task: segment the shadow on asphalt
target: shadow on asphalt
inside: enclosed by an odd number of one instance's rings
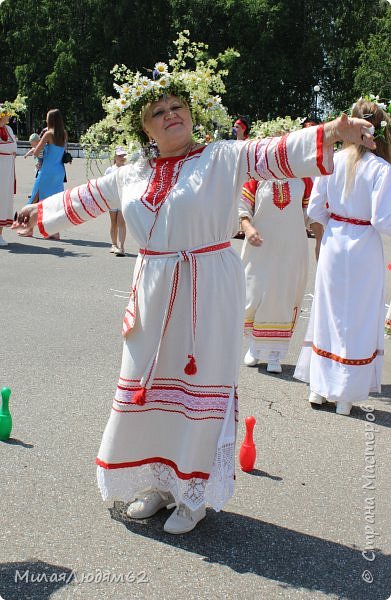
[[[7,252],[18,254],[44,254],[48,254],[56,256],[60,258],[64,258],[75,257],[79,258],[84,257],[90,257],[90,254],[85,254],[78,252],[74,252],[66,250],[60,247],[51,245],[52,241],[48,240],[48,247],[36,246],[27,244],[13,243],[9,243],[9,245],[6,249]],[[65,240],[59,240],[58,244],[61,243]]]
[[[258,469],[254,469],[248,474],[255,476],[261,477],[268,478],[274,481],[283,481],[283,478],[282,478],[278,476],[272,475],[264,471]]]
[[[1,563],[0,566],[0,596],[4,595],[4,600],[49,600],[56,591],[72,582],[74,578],[73,572],[71,569],[39,561],[34,561]]]
[[[131,520],[126,515],[126,504],[116,501],[110,511],[112,519],[120,522],[133,534],[140,535],[204,557],[205,562],[226,566],[238,573],[249,573],[278,582],[281,588],[303,588],[335,595],[342,600],[365,600],[387,598],[391,589],[390,558],[376,550],[376,559],[369,563],[362,555],[362,549],[355,549],[328,540],[315,537],[246,516],[229,512],[215,513],[212,509],[208,509],[206,518],[190,533],[178,536],[167,534],[162,530],[169,513],[165,509],[150,519],[141,521]],[[369,570],[374,579],[372,585],[363,581],[362,575],[365,570]]]
[[[35,446],[32,444],[26,443],[21,440],[14,438],[9,438],[6,440],[1,440],[3,444],[4,443],[10,445],[16,445],[21,446],[25,448],[32,448]]]
[[[382,393],[370,393],[366,406],[371,404],[371,398],[375,398],[380,401],[386,406],[391,406],[391,384],[382,385]],[[295,365],[285,364],[283,366],[283,371],[281,374],[271,373],[267,373],[268,377],[272,377],[282,380],[286,380],[295,383],[304,383],[292,377],[295,369]],[[384,411],[376,407],[373,413],[375,418],[376,425],[391,428],[391,411]],[[344,418],[352,418],[365,421],[367,413],[361,409],[359,405],[353,406],[350,416]],[[329,412],[335,412],[335,404],[331,402],[327,402],[322,405],[312,405],[313,410]],[[266,371],[266,364],[261,364],[256,366],[259,372]]]
[[[86,240],[72,239],[62,239],[61,241],[65,243],[71,244],[83,247],[83,246],[94,247],[103,247],[109,249],[111,246],[111,244],[106,242],[90,241]],[[126,256],[134,258],[138,258],[136,257],[139,255],[126,252]]]

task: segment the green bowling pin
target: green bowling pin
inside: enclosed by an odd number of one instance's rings
[[[12,426],[12,418],[9,409],[9,400],[11,393],[11,389],[7,387],[3,387],[1,391],[2,404],[0,410],[0,440],[7,440],[11,434]]]

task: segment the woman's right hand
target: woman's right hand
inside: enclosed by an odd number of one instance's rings
[[[249,223],[248,223],[245,229],[245,234],[246,238],[251,245],[256,246],[261,246],[263,241],[258,231]]]
[[[23,236],[32,236],[34,228],[37,224],[38,216],[38,204],[32,204],[30,205],[24,206],[14,222],[11,227],[18,235]]]

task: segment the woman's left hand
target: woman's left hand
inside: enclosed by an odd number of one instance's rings
[[[369,122],[363,119],[349,117],[343,112],[341,116],[330,122],[325,124],[326,141],[332,144],[338,141],[347,142],[364,146],[371,150],[376,149],[376,144],[373,135],[374,132],[373,127]]]

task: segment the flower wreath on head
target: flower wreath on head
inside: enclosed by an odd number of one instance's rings
[[[271,137],[288,133],[302,128],[303,119],[301,118],[292,119],[289,115],[284,118],[278,117],[275,119],[267,121],[258,121],[254,122],[249,133],[251,138],[260,138]]]
[[[111,72],[114,76],[114,86],[117,96],[104,98],[103,106],[108,116],[101,122],[92,126],[82,138],[82,144],[88,151],[99,145],[103,146],[106,140],[106,148],[112,149],[116,145],[122,145],[134,149],[136,143],[148,152],[148,139],[143,130],[142,121],[142,111],[145,106],[165,96],[174,95],[182,99],[188,104],[193,119],[195,141],[204,142],[206,136],[215,139],[230,132],[232,119],[221,101],[221,95],[226,91],[223,79],[228,73],[228,69],[219,69],[219,63],[224,65],[239,55],[235,50],[229,49],[215,58],[207,58],[208,46],[201,42],[190,42],[188,29],[178,33],[178,38],[174,41],[177,51],[176,57],[170,60],[168,65],[163,62],[157,62],[153,68],[145,71],[151,76],[143,75],[140,71],[132,72],[124,65],[116,65]],[[187,66],[190,61],[192,68]]]
[[[0,118],[6,116],[10,117],[17,116],[20,112],[25,112],[27,108],[26,103],[26,97],[18,94],[16,98],[13,102],[9,101],[0,102]]]
[[[369,102],[377,106],[386,113],[390,120],[382,120],[378,126],[376,127],[373,126],[373,130],[374,140],[378,139],[384,141],[385,143],[389,143],[390,134],[389,133],[391,129],[391,100],[385,99],[381,99],[379,95],[375,95],[371,93],[365,95],[360,97],[352,106],[350,110],[350,115],[357,102],[364,101]],[[370,122],[374,115],[368,114],[367,115],[363,115],[363,117]],[[388,135],[386,134],[388,129]]]

